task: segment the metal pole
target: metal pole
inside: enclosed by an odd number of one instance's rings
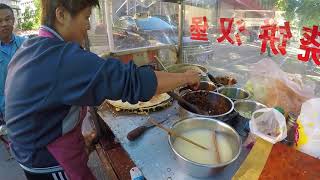
[[[112,0],[106,0],[105,3],[106,24],[107,28],[107,32],[109,44],[110,52],[113,52],[114,50],[114,42],[112,28],[113,24],[112,19]]]
[[[127,11],[127,15],[129,15],[129,0],[126,0],[126,6],[127,10],[125,11]]]
[[[184,11],[185,7],[183,1],[184,0],[181,0],[179,7],[179,21],[178,38],[178,62],[176,63],[182,63],[183,61],[183,35],[184,19]]]
[[[133,1],[135,2],[134,9],[134,17],[136,15],[137,11],[136,7],[137,9],[137,0]]]
[[[102,10],[103,8],[102,15],[102,24],[104,24],[105,26],[106,22],[106,15],[107,17],[106,12],[106,7],[105,7],[107,3],[107,0],[103,0],[102,3]]]
[[[216,22],[215,20],[216,24],[216,28],[218,28],[219,23],[220,9],[220,4],[219,0],[216,0],[216,9],[215,7],[216,11]]]
[[[122,3],[120,7],[116,10],[115,14],[116,14],[121,10],[123,6],[127,4],[127,1],[124,1],[124,3]]]

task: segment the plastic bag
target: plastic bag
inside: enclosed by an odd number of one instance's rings
[[[93,125],[91,119],[91,114],[88,110],[88,109],[87,107],[87,112],[85,117],[82,123],[82,127],[81,128],[83,137],[84,136],[86,136],[91,134],[94,130]]]
[[[303,81],[301,76],[296,74],[289,74],[281,70],[277,64],[273,60],[269,59],[263,59],[255,64],[249,67],[250,73],[250,78],[246,85],[246,89],[250,91],[253,95],[254,99],[264,104],[269,107],[274,107],[278,106],[282,108],[287,112],[292,112],[299,115],[302,103],[309,99],[314,97],[315,82],[305,80]]]
[[[95,127],[94,129],[94,124],[93,124],[91,119],[92,117],[90,110],[89,112],[89,107],[87,107],[87,112],[85,117],[82,123],[81,130],[82,130],[82,134],[84,138],[85,143],[88,148],[91,146],[92,142],[96,137],[97,135]],[[89,153],[89,150],[88,151]]]
[[[287,137],[287,130],[285,117],[278,111],[276,109],[270,108],[264,108],[258,110],[254,112],[251,119],[249,123],[251,133],[265,140],[270,142],[270,143],[274,144],[282,140]]]
[[[298,123],[298,134],[297,149],[300,151],[320,159],[320,98],[315,98],[317,99],[311,99],[306,102],[302,104],[301,114],[299,115],[297,123]]]

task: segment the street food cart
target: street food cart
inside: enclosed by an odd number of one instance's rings
[[[232,109],[225,118],[216,118],[234,128],[238,133],[242,143],[239,153],[234,161],[213,176],[202,178],[191,176],[180,163],[170,143],[170,136],[159,128],[155,127],[149,128],[141,137],[131,142],[127,137],[130,131],[145,124],[150,117],[157,120],[163,126],[169,128],[178,122],[191,116],[184,116],[181,112],[181,105],[169,97],[144,106],[140,104],[133,107],[122,102],[117,103],[107,100],[100,106],[94,108],[93,126],[96,134],[95,148],[108,175],[113,179],[130,179],[130,168],[138,167],[146,179],[156,180],[161,179],[176,179],[180,180],[197,179],[268,179],[272,174],[277,178],[300,177],[312,179],[320,178],[319,171],[320,160],[296,150],[292,147],[279,144],[273,145],[258,137],[253,149],[248,142],[248,124],[242,114],[237,111],[235,104],[239,101],[253,101],[256,105],[261,104],[261,108],[269,107],[281,109],[285,118],[289,112],[300,108],[302,103],[311,98],[319,97],[319,65],[307,63],[308,68],[312,65],[312,71],[306,70],[306,65],[296,53],[302,53],[294,46],[299,42],[293,40],[297,34],[293,33],[297,31],[297,26],[290,31],[284,12],[275,10],[272,3],[261,1],[200,1],[196,0],[176,1],[130,1],[102,1],[103,18],[99,20],[100,24],[96,23],[94,32],[89,37],[92,51],[100,53],[102,57],[116,57],[126,63],[132,59],[138,65],[152,65],[154,69],[162,70],[162,64],[174,72],[181,70],[173,64],[182,64],[191,67],[203,68],[202,81],[213,83],[215,87],[214,94],[222,94],[231,100]],[[306,96],[299,94],[286,84],[271,86],[283,91],[281,102],[285,102],[288,92],[291,98],[297,98],[299,102],[278,103],[280,101],[269,101],[265,99],[274,99],[279,93],[273,94],[262,86],[256,87],[255,82],[274,83],[263,79],[252,79],[252,72],[255,67],[260,67],[261,73],[265,64],[248,68],[261,60],[268,62],[265,58],[273,60],[275,66],[290,77],[301,77],[299,82],[313,89]],[[276,48],[272,45],[265,44],[263,37],[267,27],[276,27],[275,20],[279,23],[279,29],[283,29],[279,35],[285,35],[284,42],[292,38],[287,48],[280,46]],[[165,24],[157,29],[150,29],[146,19]],[[225,92],[226,88],[233,88],[236,98]],[[257,87],[264,92],[263,97],[258,94]],[[248,92],[248,97],[236,97],[244,94]],[[99,16],[94,13],[92,18],[96,20]],[[281,167],[277,162],[282,162],[286,167]],[[122,24],[131,24],[123,29]],[[168,29],[160,29],[167,24]],[[103,48],[98,44],[109,45]],[[264,72],[272,74],[280,72]],[[160,58],[161,64],[156,60]],[[183,94],[177,89],[177,93]]]

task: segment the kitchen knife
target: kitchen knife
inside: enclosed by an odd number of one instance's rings
[[[143,124],[143,125],[136,128],[131,131],[127,134],[127,139],[131,141],[133,141],[137,139],[139,137],[147,130],[150,128],[154,127],[155,125],[149,121],[148,121]],[[162,119],[164,120],[159,120],[158,123],[161,123],[167,120],[168,119]]]

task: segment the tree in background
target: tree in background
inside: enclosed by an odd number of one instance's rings
[[[40,4],[40,0],[33,0],[34,5],[35,5],[34,24],[33,28],[36,29],[37,29],[40,27],[40,23],[41,9],[40,11],[41,7]]]
[[[21,30],[34,30],[39,29],[40,25],[41,8],[40,7],[40,0],[33,0],[34,6],[35,8],[26,7],[25,11],[22,13],[21,22]]]
[[[32,30],[34,26],[35,18],[35,12],[29,7],[27,7],[22,15],[22,19],[21,28],[23,30]]]
[[[290,21],[290,23],[301,31],[303,26],[304,27],[311,27],[314,25],[319,26],[320,24],[320,1],[318,0],[277,0],[276,5],[276,7],[280,10],[285,11],[285,17],[287,21]]]

